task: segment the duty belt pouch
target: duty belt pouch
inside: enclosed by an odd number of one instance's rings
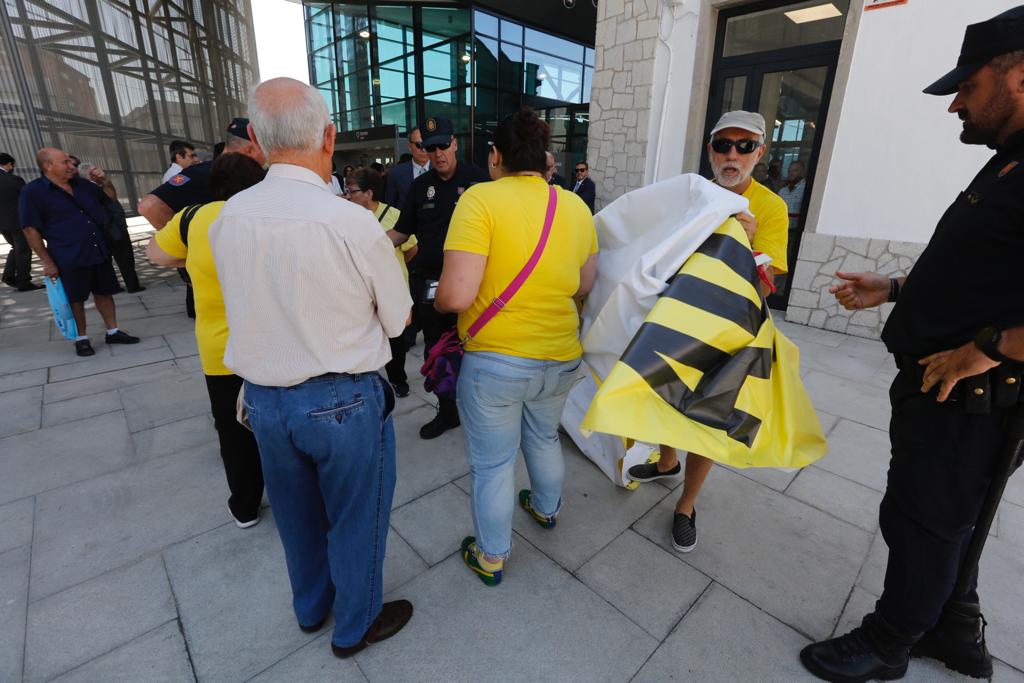
[[[990,373],[986,373],[961,380],[964,388],[963,400],[965,412],[972,414],[987,414],[991,412],[992,400],[990,386]]]
[[[1022,369],[1019,365],[1008,363],[1003,363],[991,371],[993,385],[992,389],[994,406],[998,408],[1007,408],[1016,405],[1020,398],[1020,389]]]

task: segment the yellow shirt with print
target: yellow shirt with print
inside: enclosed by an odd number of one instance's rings
[[[787,250],[789,221],[788,208],[784,200],[765,186],[752,179],[750,185],[742,194],[749,201],[750,211],[758,222],[752,245],[753,250],[766,254],[772,258],[771,264],[779,273],[788,272],[788,255]]]
[[[186,270],[192,279],[196,311],[195,332],[203,372],[207,375],[232,375],[232,371],[224,365],[223,360],[229,332],[223,299],[209,241],[209,228],[218,216],[225,202],[220,201],[205,204],[195,214],[189,224],[187,248],[181,239],[180,224],[184,211],[178,212],[155,236],[158,246],[169,255],[186,261]]]
[[[383,202],[379,202],[377,207],[373,212],[375,217],[385,231],[393,229],[397,223],[401,212],[396,208]],[[406,242],[395,250],[397,259],[407,283],[409,282],[409,275],[406,263],[405,253],[414,248],[418,243],[415,235],[411,235]]]
[[[579,318],[573,297],[579,289],[581,268],[589,257],[598,251],[597,235],[591,213],[582,200],[571,192],[558,188],[557,209],[547,245],[534,271],[508,304],[467,344],[466,351],[485,351],[542,360],[567,361],[579,357],[583,353],[578,334]],[[472,186],[460,198],[450,223],[444,249],[470,252],[486,256],[487,260],[477,298],[468,310],[458,316],[458,328],[462,336],[493,300],[510,284],[530,258],[542,234],[550,188],[543,178],[532,176],[507,176],[496,181]]]

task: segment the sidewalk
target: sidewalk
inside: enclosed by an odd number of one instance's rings
[[[143,340],[137,346],[107,347],[96,311],[88,312],[96,356],[79,359],[52,326],[44,292],[0,291],[0,681],[467,681],[479,679],[565,681],[811,681],[796,657],[803,644],[852,627],[880,593],[886,553],[876,522],[888,461],[888,383],[895,370],[880,343],[778,322],[802,350],[803,375],[829,437],[831,454],[801,472],[715,468],[699,501],[700,545],[685,557],[671,550],[669,526],[679,480],[647,484],[632,493],[615,487],[564,438],[567,475],[562,515],[556,528],[546,532],[517,508],[513,554],[500,587],[487,588],[464,568],[456,553],[460,539],[472,532],[461,429],[424,443],[416,433],[435,411],[419,380],[397,407],[398,477],[384,574],[388,598],[411,599],[415,617],[401,634],[344,662],[331,656],[328,633],[304,635],[293,618],[283,554],[268,508],[259,526],[239,531],[227,516],[226,488],[190,320],[184,314],[183,291],[175,273],[146,265],[140,241],[136,253],[146,292],[116,296],[120,325]],[[982,597],[998,681],[1024,681],[1024,476],[1018,475],[1008,490],[981,569]],[[941,681],[958,679],[932,660],[914,660],[906,681]],[[416,378],[421,349],[408,354],[409,376]]]

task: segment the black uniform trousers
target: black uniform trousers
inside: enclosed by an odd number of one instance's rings
[[[17,287],[23,287],[31,284],[31,263],[32,253],[21,228],[18,227],[0,230],[0,235],[12,246],[7,256],[2,276],[3,281],[13,284]]]
[[[392,385],[403,383],[407,383],[408,377],[405,368],[405,364],[407,348],[404,333],[398,337],[389,339],[392,358],[385,366],[385,369],[388,380]]]
[[[140,285],[138,276],[136,270],[133,244],[130,238],[126,236],[110,243],[109,247],[111,254],[119,269],[127,291],[137,291]]]
[[[935,626],[944,606],[952,595],[959,569],[996,466],[1010,409],[993,408],[990,414],[967,414],[959,401],[937,403],[934,391],[922,395],[920,367],[903,367],[890,388],[892,411],[890,430],[892,452],[885,495],[880,507],[880,528],[889,550],[883,593],[876,607],[885,619],[904,634],[919,634]],[[978,602],[974,585],[968,601]]]
[[[236,413],[237,398],[244,380],[236,375],[205,375],[212,414],[219,441],[221,456],[230,493],[228,505],[235,518],[244,523],[257,517],[263,494],[264,482],[258,447],[254,434],[237,422]]]
[[[424,354],[428,353],[430,348],[439,340],[444,333],[455,326],[457,322],[457,314],[437,312],[432,302],[423,302],[427,279],[438,279],[424,277],[420,272],[410,277],[411,292],[413,299],[413,323],[423,332],[424,342]],[[457,417],[457,409],[455,400],[451,399],[439,398],[439,409],[449,417]]]

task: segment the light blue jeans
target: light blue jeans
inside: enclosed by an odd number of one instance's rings
[[[564,404],[581,362],[578,358],[567,362],[531,359],[490,352],[469,352],[464,355],[457,386],[457,401],[466,441],[466,453],[472,476],[471,508],[478,547],[489,556],[507,558],[511,548],[511,531],[515,500],[514,468],[518,449],[522,446],[531,486],[531,504],[541,515],[554,516],[559,512],[564,474],[564,461],[557,431]]]

